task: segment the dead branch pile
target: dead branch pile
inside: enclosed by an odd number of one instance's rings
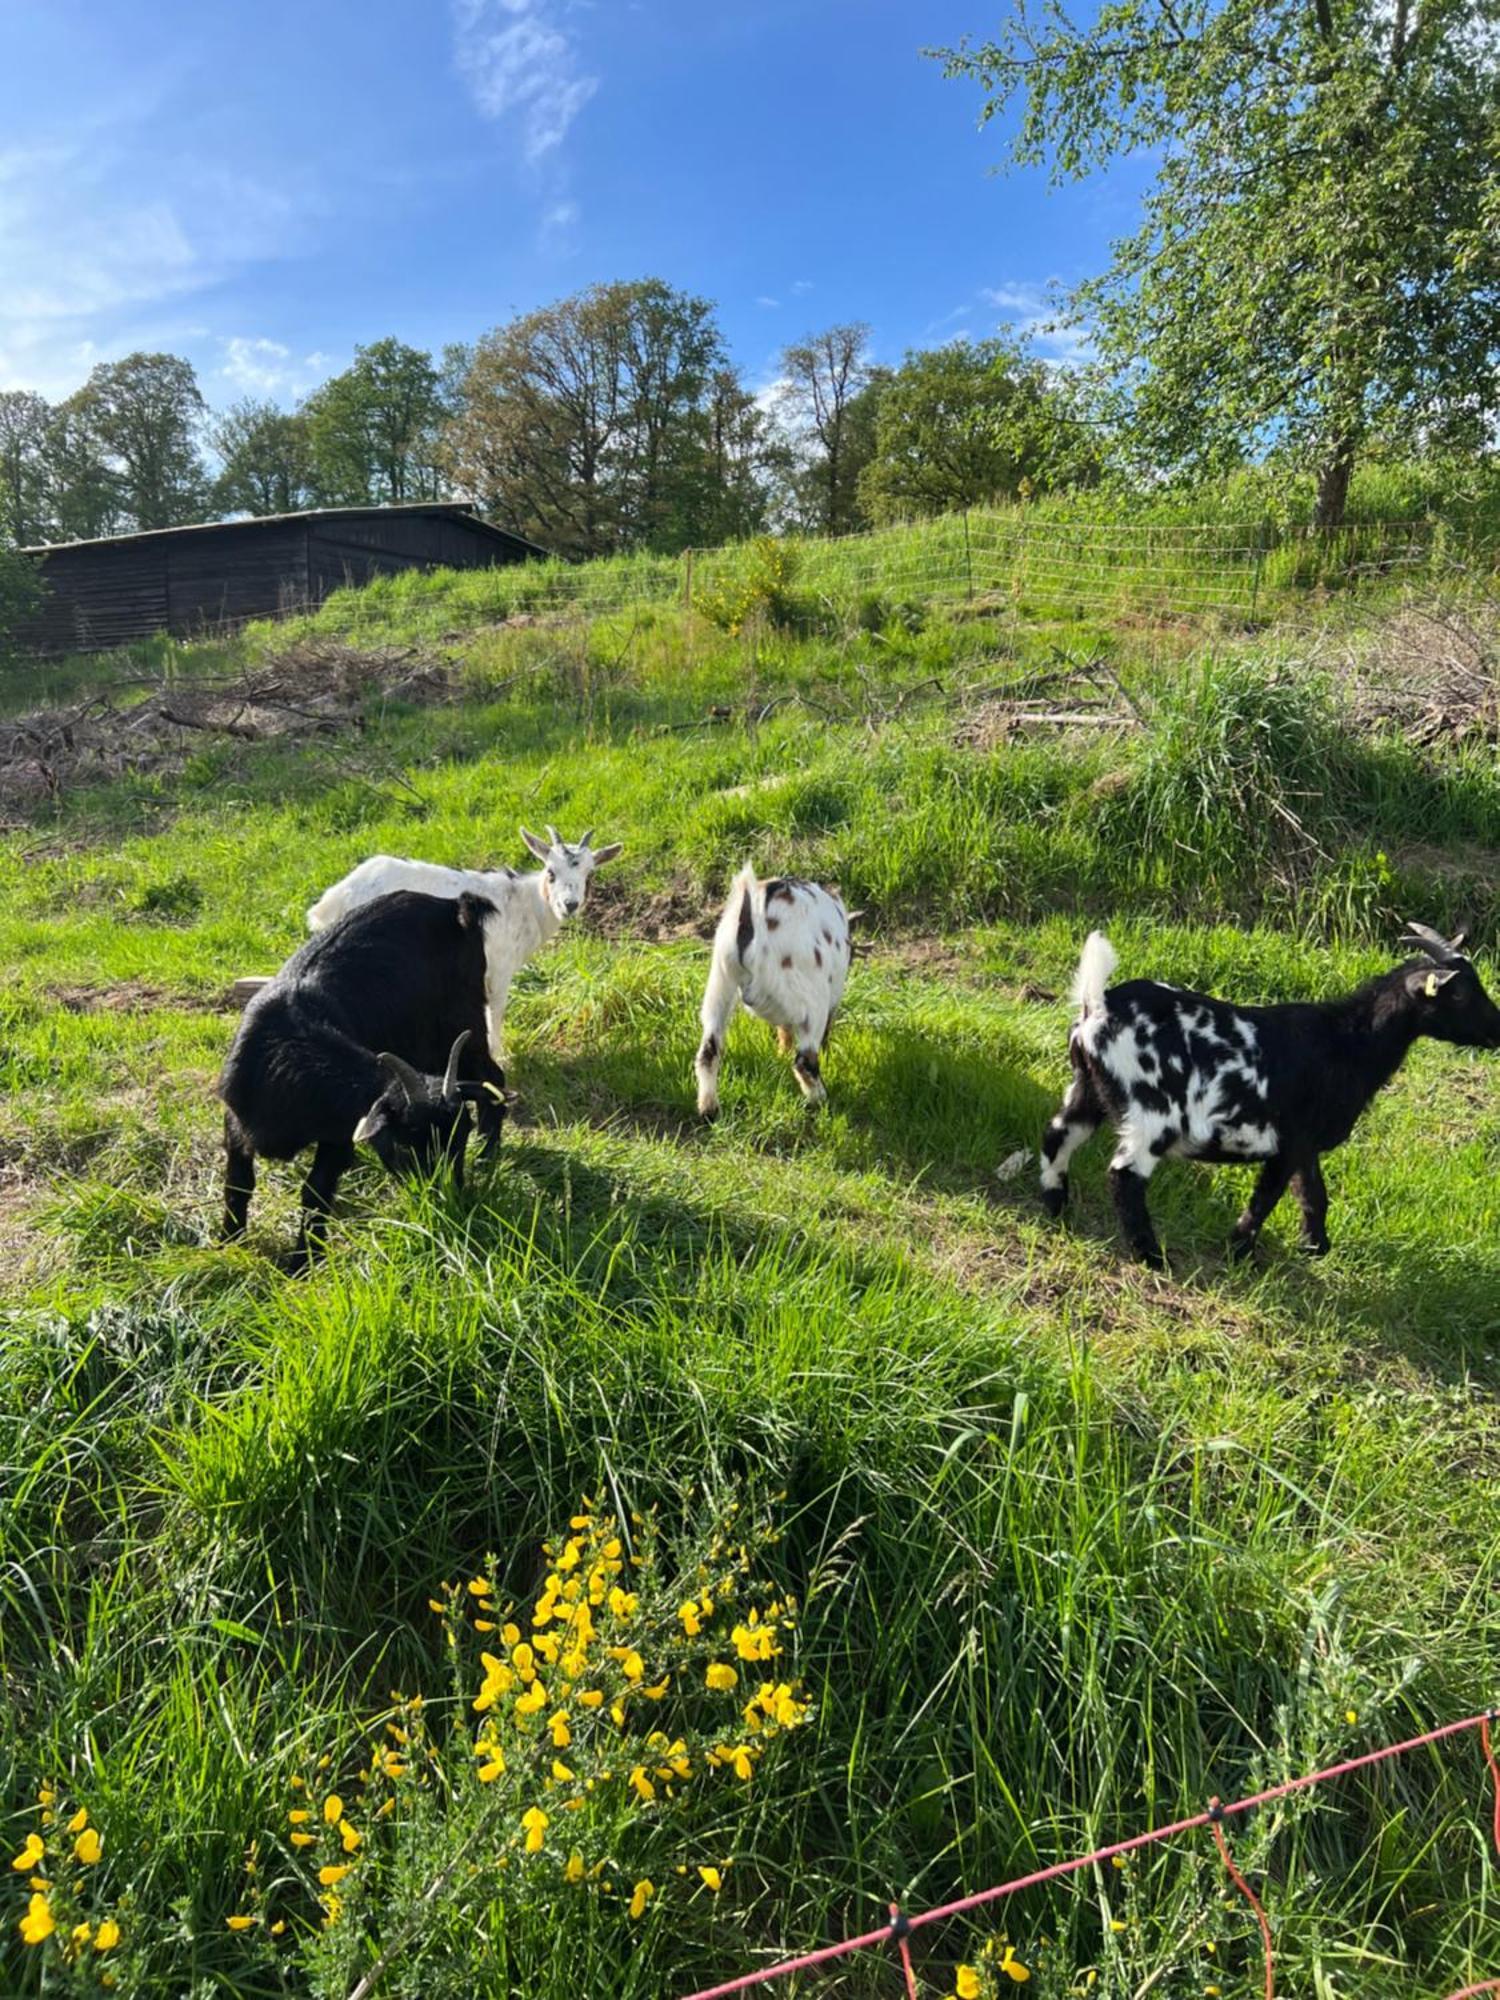
[[[1023,676],[1001,687],[966,691],[970,697],[955,731],[955,741],[961,746],[985,752],[1037,729],[1129,730],[1141,725],[1141,713],[1110,662],[1100,653],[1081,660],[1059,655],[1054,667]]]
[[[176,769],[208,738],[255,742],[288,738],[338,737],[363,730],[373,700],[436,704],[456,698],[456,683],[449,668],[409,647],[359,649],[334,640],[303,640],[230,676],[115,681],[71,704],[0,720],[0,813],[27,811],[88,783]]]
[[[1336,671],[1348,688],[1355,719],[1367,727],[1394,727],[1415,744],[1430,745],[1472,738],[1489,742],[1500,740],[1500,602],[1481,596],[1464,599],[1437,596],[1409,598],[1398,610],[1380,619],[1368,634],[1359,635],[1336,664]]]

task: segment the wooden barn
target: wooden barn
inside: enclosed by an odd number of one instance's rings
[[[48,590],[41,611],[18,636],[23,644],[43,654],[104,650],[164,631],[183,636],[314,606],[335,589],[408,569],[489,567],[543,557],[547,550],[484,521],[464,503],[438,502],[319,510],[126,534],[91,541],[48,545],[25,550],[40,566]]]

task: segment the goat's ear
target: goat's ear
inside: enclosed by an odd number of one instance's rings
[[[531,832],[523,824],[520,828],[521,838],[528,849],[535,858],[545,862],[549,851],[548,844],[538,836]]]
[[[460,929],[472,929],[479,928],[485,916],[493,913],[495,907],[488,899],[479,897],[467,890],[460,894],[457,904],[457,918]]]
[[[596,850],[590,850],[594,865],[599,866],[616,858],[623,850],[623,844],[618,842],[608,844]]]
[[[1406,989],[1412,996],[1430,999],[1435,998],[1440,988],[1459,975],[1459,968],[1416,967],[1407,974]]]

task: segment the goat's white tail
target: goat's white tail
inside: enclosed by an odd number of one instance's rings
[[[1102,1011],[1106,987],[1118,964],[1118,954],[1102,932],[1094,931],[1089,934],[1081,955],[1073,986],[1073,1000],[1082,1016]]]
[[[309,931],[314,933],[328,928],[343,915],[347,906],[343,881],[330,887],[307,911],[306,920]]]

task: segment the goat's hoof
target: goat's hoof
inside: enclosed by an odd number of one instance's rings
[[[1319,1239],[1302,1239],[1299,1246],[1303,1255],[1312,1258],[1320,1258],[1329,1254],[1331,1247],[1330,1240],[1326,1237]]]
[[[1155,1246],[1148,1248],[1137,1248],[1133,1253],[1137,1262],[1145,1268],[1164,1274],[1167,1269],[1166,1260],[1161,1250]]]
[[[1055,1222],[1061,1220],[1065,1210],[1068,1198],[1068,1189],[1066,1185],[1056,1188],[1044,1188],[1040,1190],[1040,1204],[1047,1217]]]
[[[698,1108],[700,1118],[707,1124],[712,1124],[718,1121],[720,1110],[718,1103],[708,1105],[700,1104]]]
[[[1230,1262],[1236,1264],[1246,1262],[1252,1257],[1257,1239],[1254,1234],[1236,1234],[1231,1235],[1227,1248],[1227,1254]]]

